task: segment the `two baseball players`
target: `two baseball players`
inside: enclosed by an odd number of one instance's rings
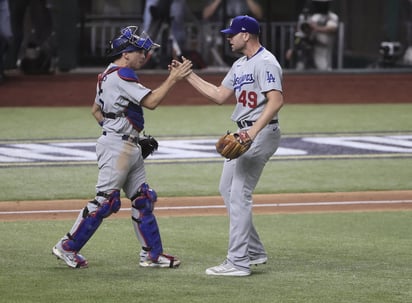
[[[156,46],[148,37],[136,36],[134,28],[130,27],[123,30],[121,35],[112,42],[111,51],[114,60],[99,77],[95,102],[93,106],[93,114],[103,129],[103,135],[98,139],[96,150],[98,158],[99,174],[96,190],[96,196],[80,213],[71,231],[60,240],[53,249],[53,253],[72,267],[87,267],[87,260],[77,252],[87,243],[104,218],[119,210],[121,188],[132,202],[132,219],[136,235],[142,246],[140,265],[147,267],[175,267],[181,263],[177,258],[163,253],[159,231],[153,211],[157,197],[156,193],[147,183],[141,153],[137,143],[139,133],[145,128],[142,107],[153,109],[157,107],[170,89],[177,81],[185,78],[195,89],[215,103],[222,104],[235,95],[237,103],[231,117],[239,131],[246,132],[253,142],[248,151],[238,158],[224,162],[219,188],[228,212],[230,223],[228,254],[222,264],[206,269],[206,274],[224,276],[247,276],[251,274],[251,265],[267,263],[267,253],[253,223],[252,212],[252,195],[267,162],[278,148],[281,136],[278,118],[278,113],[283,105],[282,84],[282,69],[275,56],[259,43],[260,26],[256,19],[248,16],[238,16],[233,19],[228,29],[220,31],[226,35],[232,51],[244,54],[232,66],[219,86],[209,83],[193,72],[191,62],[183,57],[183,63],[174,59],[169,67],[170,75],[158,89],[152,91],[141,84],[133,71],[143,66],[145,52]]]

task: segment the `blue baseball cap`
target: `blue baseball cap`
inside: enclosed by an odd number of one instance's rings
[[[238,16],[234,18],[231,20],[229,28],[221,30],[221,33],[232,35],[235,35],[241,32],[247,32],[252,34],[256,34],[256,35],[260,33],[260,27],[258,21],[254,18],[247,15],[242,15],[244,16]]]

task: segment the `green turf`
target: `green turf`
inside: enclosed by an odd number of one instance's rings
[[[130,220],[116,218],[116,214],[106,220],[82,251],[89,260],[90,268],[83,270],[69,270],[50,255],[51,247],[72,226],[74,218],[66,221],[0,222],[1,247],[0,252],[0,302],[177,302],[184,303],[248,302],[339,303],[343,302],[364,303],[412,302],[411,279],[412,275],[411,228],[412,212],[366,212],[359,213],[264,215],[255,216],[255,223],[269,254],[269,264],[253,268],[253,276],[242,278],[207,277],[204,270],[221,262],[226,256],[228,223],[226,217],[198,217],[158,218],[165,250],[182,258],[182,266],[175,270],[150,270],[137,268],[137,245]],[[257,189],[257,193],[411,189],[411,158],[399,159],[366,159],[283,161],[276,160],[268,163]],[[381,105],[286,105],[282,111],[281,122],[284,135],[300,133],[412,132],[411,104]],[[97,170],[95,165],[67,167],[17,167],[0,169],[0,182],[1,200],[18,200],[76,198],[90,199],[96,182]],[[101,131],[90,115],[90,108],[0,108],[0,140],[8,142],[15,140],[27,141],[41,139],[95,139]],[[162,107],[152,112],[146,111],[147,131],[156,136],[217,136],[234,125],[228,120],[232,107],[227,106],[188,107]],[[216,194],[222,163],[147,164],[148,180],[161,196],[206,195]]]
[[[382,190],[407,190],[411,189],[412,172],[410,168],[412,164],[412,159],[407,159],[333,160],[277,161],[269,162],[256,189],[256,193],[318,192],[328,192]],[[51,167],[7,168],[1,168],[0,182],[2,189],[2,200],[77,199],[89,199],[93,197],[98,168],[94,166]],[[198,164],[150,164],[146,166],[148,181],[160,196],[197,196],[218,195],[218,185],[222,164],[218,163]]]
[[[412,104],[344,105],[290,105],[286,104],[280,114],[281,127],[284,133],[341,132],[359,132],[412,131],[412,120],[410,116],[412,109]],[[0,119],[2,127],[0,129],[0,138],[10,140],[21,139],[80,138],[94,138],[99,135],[100,129],[92,116],[89,107],[66,107],[50,108],[46,107],[10,108],[0,108]],[[218,106],[213,105],[209,106],[161,106],[153,111],[145,110],[146,126],[146,131],[156,136],[183,136],[206,135],[219,135],[228,129],[233,131],[235,126],[230,120],[230,115],[233,109],[231,105]]]
[[[265,169],[256,191],[258,193],[344,191],[371,190],[391,190],[410,189],[412,180],[411,159],[368,159],[281,161],[277,160],[270,162]],[[286,104],[281,113],[281,124],[284,135],[316,133],[408,133],[412,133],[411,104],[347,105],[290,105]],[[97,174],[97,168],[95,164],[83,166],[31,167],[0,168],[0,180],[1,200],[65,199],[76,198],[89,199],[94,190]],[[89,139],[93,141],[99,136],[100,129],[91,115],[89,107],[36,108],[0,108],[0,120],[2,124],[0,135],[2,142],[56,139]],[[228,129],[234,129],[229,117],[233,106],[212,106],[168,106],[160,107],[154,111],[146,111],[147,131],[159,138],[170,136],[190,137],[195,136],[218,136]],[[221,168],[221,162],[208,163],[170,164],[150,164],[146,165],[149,183],[163,196],[196,195],[216,195]]]
[[[82,251],[89,261],[90,267],[84,270],[69,269],[50,254],[51,247],[66,231],[73,221],[0,222],[0,232],[2,239],[0,266],[0,290],[2,302],[172,302],[188,303],[263,302],[267,303],[286,302],[340,303],[345,302],[363,303],[396,302],[403,303],[412,301],[411,277],[412,267],[410,228],[412,212],[373,212],[362,213],[255,215],[255,223],[269,254],[269,263],[263,266],[253,267],[251,276],[242,278],[209,277],[203,273],[207,267],[216,265],[225,259],[227,240],[227,217],[195,217],[159,218],[165,250],[182,258],[181,268],[161,270],[137,268],[137,245],[130,220],[124,219],[107,219]]]

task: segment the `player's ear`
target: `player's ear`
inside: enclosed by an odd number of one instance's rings
[[[122,54],[122,58],[128,61],[129,59],[129,54],[131,53],[127,52],[123,52]]]

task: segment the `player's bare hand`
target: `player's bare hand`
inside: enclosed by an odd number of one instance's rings
[[[189,75],[192,71],[193,64],[190,60],[186,60],[182,62],[176,61],[178,60],[173,60],[169,66],[170,74],[170,76],[174,78],[175,80],[179,80],[183,79]]]
[[[172,61],[168,66],[168,68],[169,72],[172,68],[177,67],[181,65],[181,62],[177,61],[179,60],[173,59]]]
[[[173,59],[169,65],[168,64],[168,68],[169,72],[172,68],[180,66],[183,63],[176,59]],[[191,61],[189,60],[183,56],[181,57],[183,62],[186,61]]]

